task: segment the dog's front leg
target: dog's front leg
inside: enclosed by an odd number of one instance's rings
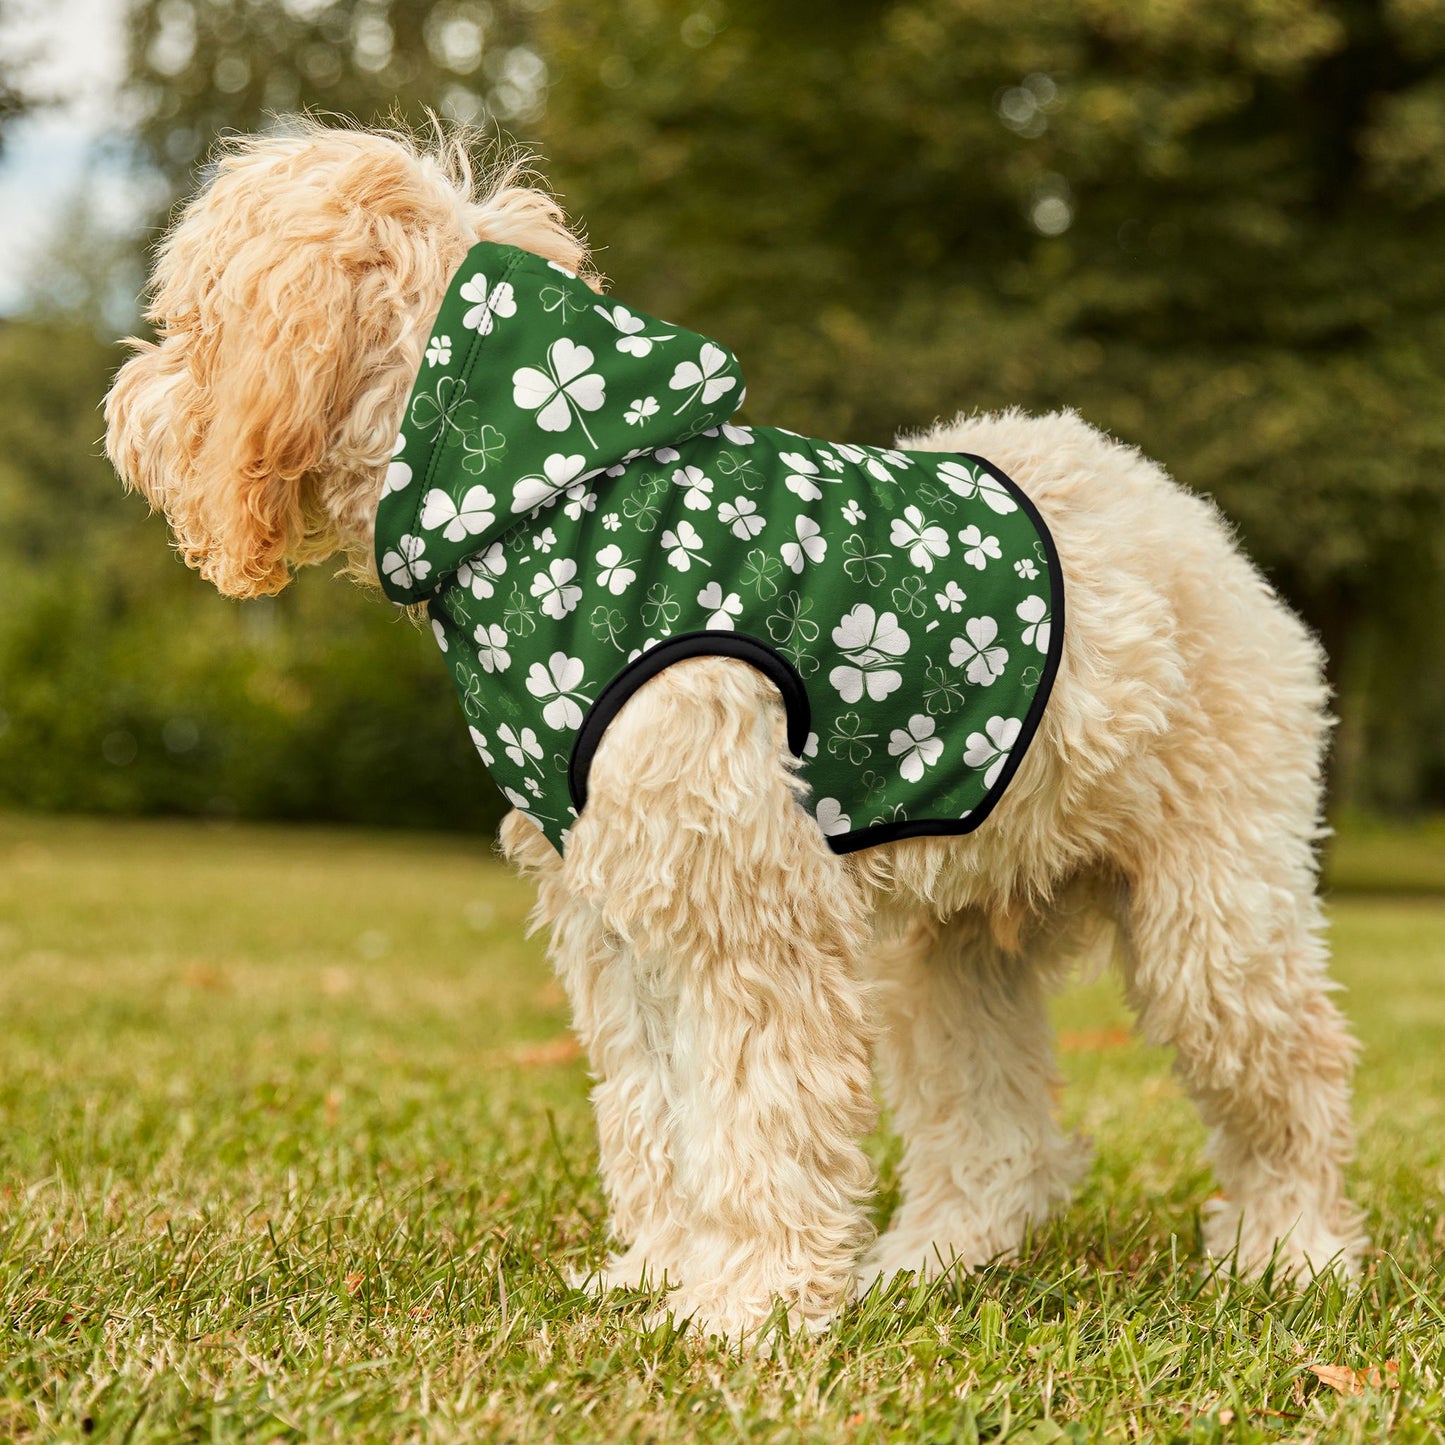
[[[872,1174],[859,1142],[874,1121],[863,993],[854,966],[866,932],[861,888],[798,804],[783,751],[781,712],[770,686],[746,664],[699,660],[677,664],[641,689],[608,731],[593,764],[588,805],[569,839],[567,868],[580,895],[593,899],[631,962],[611,976],[623,996],[610,1001],[615,1013],[644,1020],[653,1074],[666,1097],[662,1141],[669,1236],[670,1313],[704,1331],[737,1340],[756,1333],[781,1299],[795,1325],[821,1328],[847,1296],[857,1255],[871,1234],[863,1209]]]
[[[549,956],[568,997],[574,1027],[596,1081],[591,1096],[597,1119],[600,1175],[608,1206],[608,1233],[618,1248],[599,1269],[577,1272],[577,1282],[599,1293],[615,1287],[637,1287],[675,1281],[686,1223],[676,1206],[667,1143],[669,1038],[674,1001],[652,988],[646,965],[606,924],[600,900],[572,882],[570,868],[526,815],[514,811],[502,822],[501,837],[504,856],[538,885],[538,902],[532,922],[550,929]]]

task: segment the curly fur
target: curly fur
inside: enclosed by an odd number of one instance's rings
[[[710,658],[676,664],[637,692],[602,741],[565,860],[516,812],[502,827],[505,853],[538,881],[538,911],[594,1072],[601,1164],[617,1247],[596,1284],[666,1283],[672,1312],[729,1339],[757,1333],[780,1300],[799,1325],[822,1327],[862,1280],[1007,1258],[1032,1222],[1069,1197],[1085,1155],[1054,1123],[1047,993],[1111,926],[1143,1035],[1175,1049],[1180,1073],[1212,1129],[1212,1157],[1225,1197],[1209,1217],[1206,1244],[1250,1272],[1353,1270],[1364,1242],[1341,1180],[1352,1147],[1348,1092],[1354,1046],[1331,999],[1315,876],[1327,703],[1318,646],[1238,551],[1218,514],[1144,458],[1064,412],[1035,418],[1013,411],[948,422],[900,445],[988,455],[1030,494],[1055,537],[1070,592],[1062,665],[1038,736],[988,825],[965,837],[910,840],[838,858],[803,811],[776,693],[745,664]],[[232,596],[277,591],[296,566],[337,554],[368,579],[372,520],[403,405],[445,283],[475,238],[510,241],[577,269],[587,257],[553,201],[510,169],[479,187],[459,146],[306,124],[292,134],[231,142],[207,188],[184,210],[158,254],[151,314],[158,341],[137,342],[107,401],[108,450],[123,478],[166,512],[185,559]],[[901,1208],[870,1248],[870,1171],[859,1142],[874,1122],[869,1056],[876,1051],[891,1115],[904,1136]]]

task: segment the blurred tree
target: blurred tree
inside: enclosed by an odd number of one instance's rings
[[[373,126],[395,119],[420,124],[428,106],[453,122],[529,125],[540,115],[546,98],[546,66],[528,43],[530,14],[548,0],[330,0],[142,0],[131,11],[129,95],[139,114],[137,133],[146,160],[167,178],[175,195],[189,190],[196,165],[219,133],[260,128],[274,115],[305,109],[344,115]]]
[[[0,156],[4,151],[6,133],[13,122],[32,108],[36,99],[25,86],[23,73],[31,57],[6,34],[14,24],[18,7],[10,0],[0,0],[0,35],[5,36],[5,43],[0,46]]]
[[[1392,664],[1406,678],[1443,668],[1435,616],[1402,605],[1445,561],[1445,10],[1431,0],[1031,0],[797,0],[782,8],[760,0],[622,0],[606,7],[561,0],[538,19],[552,84],[544,126],[554,181],[589,223],[604,268],[637,303],[713,331],[740,351],[760,414],[803,430],[877,441],[961,408],[1070,405],[1164,461],[1185,483],[1215,496],[1282,589],[1324,635],[1344,704],[1343,787],[1353,797],[1377,792],[1366,694],[1384,697],[1370,664],[1382,616],[1392,616]],[[1417,715],[1420,767],[1437,729]]]
[[[140,0],[132,8],[129,106],[140,158],[179,197],[219,131],[268,125],[268,113],[307,106],[374,122],[421,123],[425,107],[545,143],[553,182],[589,224],[601,266],[638,305],[716,333],[742,355],[758,415],[806,431],[878,441],[964,407],[1070,405],[1164,461],[1182,481],[1217,498],[1282,589],[1326,637],[1342,699],[1342,795],[1353,801],[1445,800],[1445,667],[1434,621],[1445,596],[1445,10],[1434,0],[688,0]],[[266,607],[225,604],[165,554],[156,524],[123,500],[91,447],[104,365],[54,314],[68,303],[90,322],[84,258],[59,273],[46,326],[0,330],[0,553],[16,582],[0,625],[0,794],[129,808],[225,806],[274,814],[474,821],[496,800],[446,787],[466,742],[428,649],[369,600],[311,577]]]

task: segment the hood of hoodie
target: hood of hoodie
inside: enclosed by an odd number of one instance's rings
[[[446,587],[466,564],[576,489],[661,447],[674,446],[726,421],[743,404],[744,386],[736,358],[716,342],[600,297],[574,273],[516,247],[483,242],[474,246],[452,279],[435,321],[389,466],[376,518],[375,556],[386,595],[400,605],[423,601]]]

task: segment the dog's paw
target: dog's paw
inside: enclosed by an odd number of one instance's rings
[[[590,1270],[573,1270],[567,1278],[571,1286],[599,1298],[614,1290],[647,1291],[668,1288],[669,1276],[666,1266],[655,1263],[645,1248],[635,1246],[620,1255],[611,1255],[600,1265]]]
[[[1203,1211],[1203,1244],[1207,1256],[1228,1265],[1241,1276],[1256,1279],[1272,1269],[1275,1279],[1305,1282],[1318,1275],[1331,1274],[1343,1280],[1357,1279],[1362,1254],[1368,1243],[1358,1214],[1350,1205],[1339,1205],[1328,1219],[1307,1211],[1290,1216],[1290,1211],[1262,1209],[1243,1210],[1232,1200],[1218,1198],[1207,1201]]]
[[[734,1348],[769,1357],[785,1334],[790,1338],[817,1336],[831,1328],[836,1311],[805,1312],[796,1305],[787,1306],[777,1299],[739,1299],[719,1290],[691,1290],[681,1288],[670,1291],[663,1305],[647,1316],[648,1327],[667,1326],[684,1329]]]
[[[876,1287],[885,1292],[896,1278],[907,1276],[933,1280],[951,1272],[969,1273],[996,1259],[1012,1257],[1012,1249],[1003,1247],[988,1253],[976,1240],[955,1238],[945,1244],[923,1236],[890,1231],[879,1238],[874,1247],[860,1263],[855,1274],[857,1291],[860,1297]]]

